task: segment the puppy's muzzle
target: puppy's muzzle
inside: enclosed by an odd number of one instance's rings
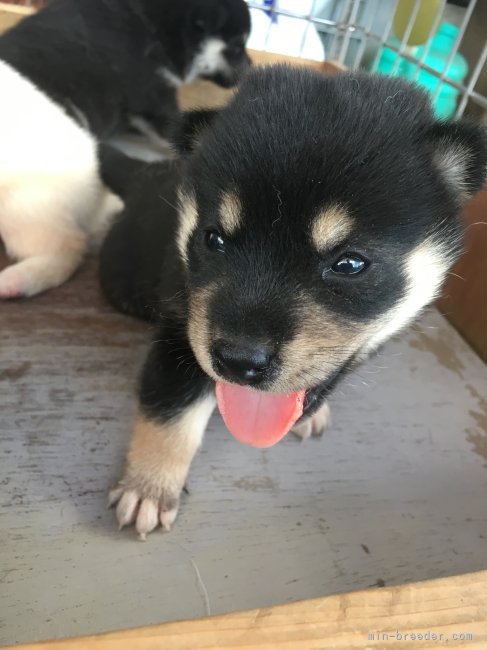
[[[224,88],[230,88],[240,83],[249,70],[252,64],[250,57],[245,52],[240,62],[224,71],[220,71],[209,75],[203,75],[203,78],[210,80]]]
[[[261,383],[270,376],[273,353],[268,346],[255,342],[232,341],[220,339],[213,344],[211,352],[213,368],[223,379],[243,385],[255,386]]]

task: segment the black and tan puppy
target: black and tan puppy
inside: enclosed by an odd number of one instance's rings
[[[304,395],[304,414],[296,426],[303,436],[323,428],[327,418],[325,398],[342,375],[407,324],[436,296],[448,270],[461,250],[462,232],[459,214],[463,202],[485,182],[487,155],[486,137],[479,127],[460,122],[436,122],[426,94],[399,80],[353,73],[329,77],[308,71],[279,67],[253,71],[229,106],[217,115],[191,116],[198,135],[183,134],[179,142],[188,153],[183,161],[171,167],[148,167],[133,178],[125,214],[109,236],[102,254],[102,282],[107,295],[121,310],[154,320],[158,326],[141,376],[138,415],[123,477],[110,496],[121,526],[133,523],[142,538],[159,524],[168,529],[176,517],[181,489],[215,403],[215,382],[226,421],[238,429],[241,419],[253,418],[257,431],[261,416],[271,429],[276,426],[282,396]]]

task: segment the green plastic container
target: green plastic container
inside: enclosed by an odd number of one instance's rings
[[[434,103],[435,112],[438,118],[447,118],[452,116],[456,109],[459,91],[446,81],[442,82],[429,72],[421,69],[416,80],[418,84],[426,88],[433,96],[439,84],[442,84]],[[447,22],[443,22],[433,39],[423,64],[441,73],[444,70],[455,40],[458,34],[459,28]],[[449,65],[446,78],[462,84],[468,73],[468,65],[464,57],[457,52]],[[377,69],[380,74],[390,75],[394,68],[398,54],[385,45],[382,50]],[[401,56],[394,75],[413,80],[417,66]],[[425,45],[410,47],[408,53],[417,60],[421,58]],[[399,48],[400,43],[395,37],[391,35],[389,42]]]

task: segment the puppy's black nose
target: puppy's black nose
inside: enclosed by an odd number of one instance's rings
[[[231,381],[247,385],[256,385],[263,380],[271,362],[271,353],[263,344],[236,343],[231,343],[222,339],[214,343],[212,350],[213,364],[218,374]]]

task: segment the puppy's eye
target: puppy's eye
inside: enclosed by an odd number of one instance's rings
[[[205,243],[208,249],[213,252],[225,253],[225,243],[223,238],[221,234],[216,230],[210,230],[205,232]]]
[[[367,262],[357,254],[347,253],[337,260],[331,267],[331,269],[334,273],[344,275],[353,275],[361,273],[367,267]]]

